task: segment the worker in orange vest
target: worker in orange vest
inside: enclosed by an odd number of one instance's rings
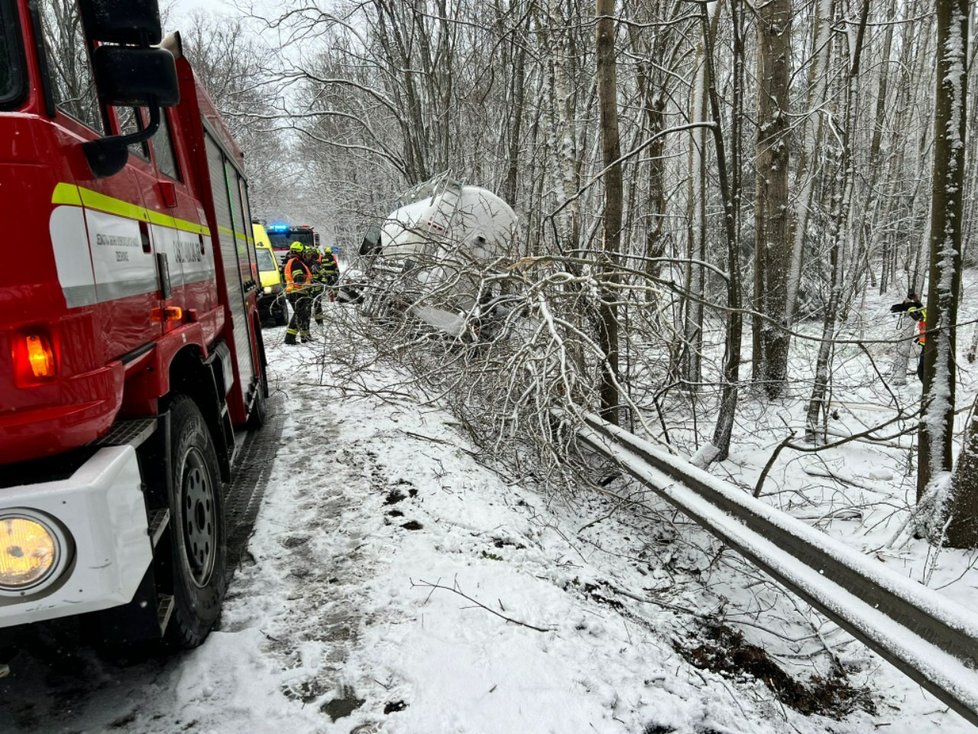
[[[301,337],[302,342],[309,342],[314,340],[310,333],[310,320],[312,305],[312,294],[309,290],[313,287],[312,272],[305,260],[304,253],[304,246],[297,241],[290,245],[289,258],[285,265],[284,272],[286,285],[285,289],[287,297],[293,309],[293,313],[286,331],[285,344],[297,344],[297,337]]]

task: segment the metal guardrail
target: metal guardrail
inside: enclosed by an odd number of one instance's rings
[[[978,725],[978,622],[973,611],[857,552],[825,534],[639,438],[588,413],[577,435],[596,450],[617,461],[626,471],[785,586],[897,667],[973,724]]]

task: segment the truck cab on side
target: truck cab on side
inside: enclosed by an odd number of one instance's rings
[[[179,647],[199,645],[218,616],[227,581],[223,485],[231,476],[236,431],[262,424],[267,387],[256,303],[258,279],[242,155],[182,52],[178,35],[162,40],[157,0],[80,0],[69,24],[57,23],[46,2],[0,0],[0,188],[5,216],[18,221],[21,237],[2,246],[18,249],[19,266],[0,269],[0,589],[0,628],[81,614],[104,639],[123,640],[165,637]]]
[[[488,326],[499,319],[501,293],[494,272],[502,259],[513,255],[517,218],[511,207],[498,196],[482,187],[467,185],[441,174],[410,189],[400,197],[393,212],[371,226],[364,237],[360,250],[367,263],[365,286],[367,312],[379,315],[408,315],[441,333],[457,338],[467,335],[484,337],[493,330]]]

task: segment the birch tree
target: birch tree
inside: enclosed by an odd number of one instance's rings
[[[685,295],[683,302],[682,377],[690,391],[697,391],[701,378],[701,356],[703,348],[703,337],[705,276],[703,266],[707,258],[707,216],[708,202],[707,179],[708,153],[706,128],[698,128],[692,132],[689,147],[687,213],[687,256],[684,269]],[[696,69],[690,94],[690,121],[701,122],[706,119],[707,87],[713,81],[709,79],[705,48],[708,39],[704,37],[696,48]],[[704,9],[708,16],[715,16],[717,2],[707,2]],[[712,32],[708,21],[706,34]]]

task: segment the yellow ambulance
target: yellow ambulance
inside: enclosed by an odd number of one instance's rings
[[[283,280],[271,243],[264,227],[261,223],[253,223],[253,231],[256,247],[257,263],[260,277],[261,291],[258,300],[258,308],[262,326],[282,326],[286,324],[288,315]]]

